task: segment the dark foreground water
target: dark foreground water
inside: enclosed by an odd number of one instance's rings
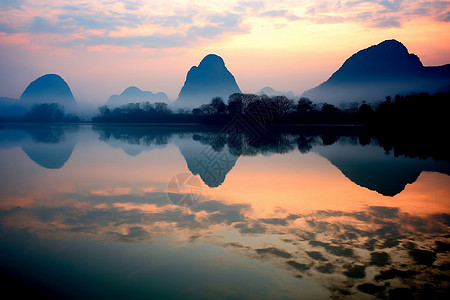
[[[82,299],[295,299],[448,298],[450,282],[450,162],[412,155],[413,151],[398,151],[380,146],[378,141],[343,133],[326,134],[328,130],[266,135],[263,139],[244,135],[223,134],[198,128],[163,128],[139,126],[47,126],[5,125],[0,130],[0,281],[4,292],[10,290],[16,295]]]

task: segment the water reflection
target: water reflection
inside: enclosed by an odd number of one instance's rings
[[[431,158],[408,157],[397,151],[386,151],[386,145],[379,144],[379,140],[372,140],[368,137],[334,129],[329,132],[313,132],[309,130],[293,133],[269,132],[263,137],[256,138],[245,134],[235,134],[216,132],[185,132],[172,128],[158,128],[96,127],[95,129],[100,135],[99,139],[106,142],[113,147],[119,147],[126,153],[133,156],[137,155],[143,151],[150,151],[156,148],[164,148],[172,137],[177,137],[174,141],[186,161],[189,170],[195,175],[199,174],[205,184],[211,187],[218,187],[225,181],[225,177],[235,165],[240,156],[255,156],[259,154],[266,156],[274,154],[285,154],[297,150],[304,155],[310,151],[319,154],[327,159],[349,179],[357,184],[386,196],[393,196],[401,192],[409,184],[415,182],[421,173],[425,171],[439,172],[450,176],[450,163],[446,161],[437,161]],[[408,149],[403,149],[406,155],[412,152]]]
[[[0,130],[0,148],[6,148],[20,146],[29,158],[42,167],[49,169],[57,169],[62,168],[69,159],[74,149],[77,142],[77,136],[78,126],[59,126],[35,125],[33,126],[19,126]]]
[[[132,127],[110,126],[96,126],[92,129],[99,133],[99,140],[107,143],[114,148],[121,148],[127,155],[135,156],[145,151],[150,151],[156,148],[162,149],[167,145],[169,137],[174,133],[160,128],[154,129],[156,128],[150,129],[147,127]]]
[[[437,172],[450,175],[450,163],[443,161],[436,161],[430,158],[424,159],[401,156],[395,157],[393,153],[386,153],[379,145],[373,144],[364,146],[341,142],[325,147],[315,147],[313,151],[326,158],[344,174],[348,178],[355,183],[386,196],[393,196],[403,191],[407,184],[414,183],[423,171]]]
[[[99,134],[99,140],[107,143],[112,147],[121,149],[130,156],[136,156],[145,151],[165,148],[171,139],[176,144],[184,158],[191,173],[200,176],[205,184],[211,187],[220,186],[225,180],[226,176],[235,165],[239,157],[244,156],[283,154],[297,150],[303,154],[310,152],[318,153],[327,159],[354,183],[387,196],[393,196],[401,192],[409,184],[414,183],[422,172],[429,171],[450,175],[450,163],[445,160],[437,161],[420,153],[421,157],[411,157],[411,150],[401,145],[392,151],[385,151],[391,146],[380,144],[384,139],[375,140],[363,135],[357,136],[354,132],[350,134],[346,132],[301,132],[291,133],[269,132],[262,138],[256,138],[243,134],[227,134],[218,132],[196,131],[185,129],[165,127],[144,127],[97,126],[92,129]],[[39,165],[48,169],[59,169],[68,161],[77,142],[77,126],[37,126],[39,127],[6,129],[0,131],[0,147],[20,145],[27,156]]]
[[[76,135],[78,127],[49,127],[45,127],[29,128],[25,131],[31,136],[31,139],[25,139],[21,144],[23,150],[34,162],[43,167],[49,169],[58,169],[64,166],[64,165],[69,159],[77,142]]]
[[[97,297],[146,299],[151,298],[250,298],[280,298],[295,299],[340,298],[359,299],[369,295],[379,298],[447,298],[450,285],[450,207],[450,180],[447,162],[387,153],[373,137],[370,142],[353,133],[328,134],[324,132],[271,133],[264,139],[249,139],[244,135],[219,134],[201,129],[94,127],[83,126],[75,128],[29,130],[25,128],[0,130],[0,243],[0,256],[9,258],[0,262],[0,274],[21,291],[30,286],[46,288],[57,297],[90,298]],[[202,191],[203,198],[190,208],[172,205],[166,195],[167,184],[174,175],[187,170],[200,175],[206,185]],[[49,146],[78,143],[75,151],[70,150],[70,162],[55,171],[40,167],[29,160],[22,150],[28,143]],[[213,162],[212,175],[200,167]]]
[[[189,209],[177,207],[161,200],[160,193],[147,193],[140,195],[105,196],[99,195],[84,196],[75,194],[59,195],[60,199],[72,199],[65,204],[54,207],[40,203],[27,207],[2,211],[2,220],[9,220],[8,226],[19,228],[42,238],[56,239],[69,236],[89,236],[121,243],[156,243],[158,233],[179,238],[178,247],[195,247],[195,245],[208,244],[227,249],[251,261],[269,262],[279,268],[286,270],[294,278],[321,283],[335,297],[352,296],[358,298],[363,294],[371,294],[381,298],[400,294],[403,298],[409,296],[421,297],[427,295],[429,299],[447,294],[449,286],[450,244],[448,233],[450,222],[450,213],[435,213],[423,216],[411,215],[396,207],[370,206],[363,210],[349,211],[323,210],[306,213],[275,212],[271,217],[257,218],[252,213],[252,204],[229,204],[223,201],[206,199]]]

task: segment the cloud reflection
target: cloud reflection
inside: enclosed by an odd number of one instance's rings
[[[348,295],[372,294],[380,298],[403,292],[402,288],[407,287],[412,295],[420,295],[432,286],[436,295],[445,294],[450,284],[449,257],[450,240],[448,235],[450,215],[446,213],[419,216],[406,213],[395,207],[370,206],[360,211],[321,210],[293,215],[282,211],[272,212],[273,218],[259,218],[255,215],[251,204],[229,204],[221,200],[207,199],[190,208],[183,208],[172,205],[159,193],[150,192],[143,195],[136,194],[132,196],[110,193],[94,193],[87,197],[77,194],[49,196],[72,199],[57,206],[47,205],[44,198],[26,207],[1,210],[2,225],[8,228],[25,230],[36,236],[56,238],[61,238],[69,235],[86,236],[112,240],[119,243],[153,243],[153,237],[161,234],[176,237],[181,244],[204,243],[219,245],[252,260],[268,261],[281,268],[291,272],[292,276],[319,282],[336,297]]]

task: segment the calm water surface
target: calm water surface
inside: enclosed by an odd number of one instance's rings
[[[429,299],[448,297],[450,284],[450,163],[443,160],[405,156],[381,147],[376,140],[360,142],[361,138],[349,134],[327,135],[314,133],[270,134],[264,140],[197,129],[135,126],[47,126],[5,125],[0,130],[0,269],[3,288],[19,294],[60,298],[87,299],[99,298],[136,299],[326,299],[331,298],[358,299],[410,297]]]

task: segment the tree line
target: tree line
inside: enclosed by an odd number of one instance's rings
[[[389,127],[434,126],[447,126],[450,109],[450,93],[440,93],[432,95],[424,93],[403,96],[397,94],[393,99],[389,96],[383,101],[376,103],[347,103],[338,107],[328,103],[314,103],[309,98],[301,97],[296,102],[284,96],[273,96],[236,93],[229,96],[227,103],[220,97],[213,97],[209,103],[189,110],[181,109],[175,112],[165,102],[155,102],[131,103],[112,109],[105,105],[98,108],[98,114],[92,118],[93,122],[117,123],[125,122],[162,123],[181,123],[224,124],[230,121],[233,116],[255,114],[262,108],[278,115],[272,122],[280,125],[299,124],[358,124]],[[34,105],[25,116],[14,119],[14,121],[37,122],[79,122],[79,118],[74,115],[65,113],[63,106],[54,103]]]

